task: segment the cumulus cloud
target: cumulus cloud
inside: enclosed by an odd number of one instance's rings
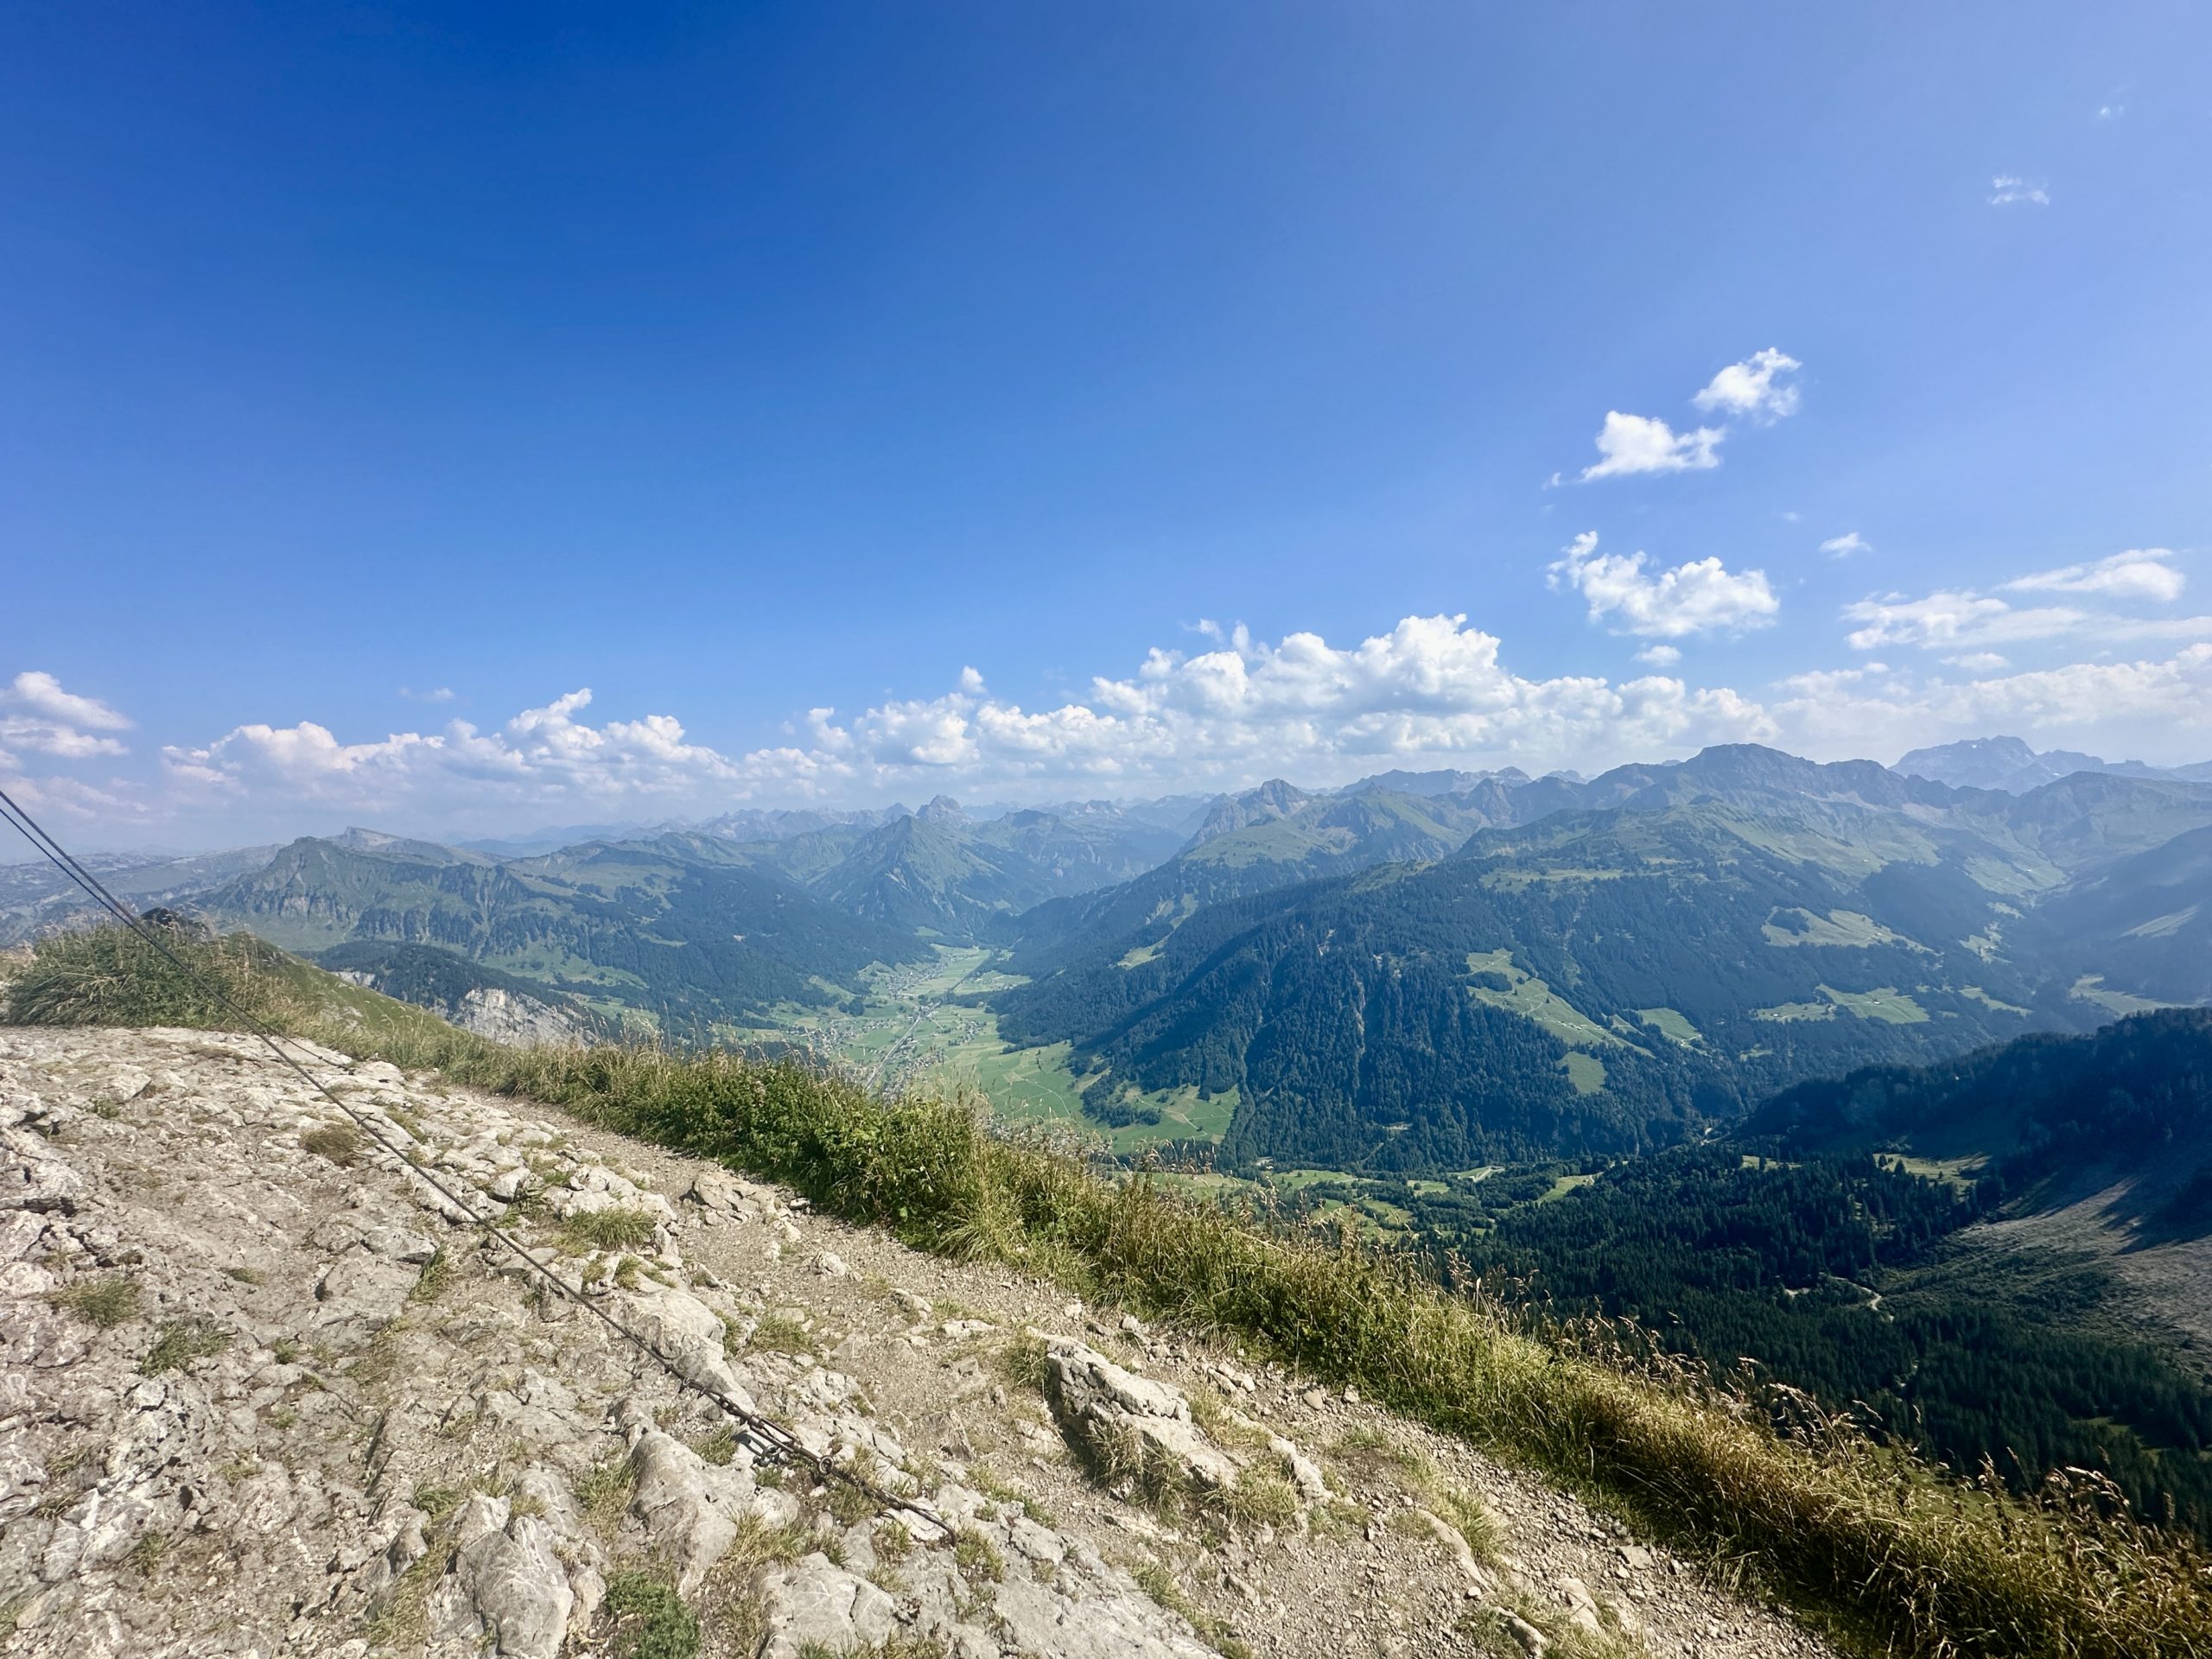
[[[2026,575],[2004,584],[2005,591],[2084,594],[2169,602],[2179,597],[2186,585],[2184,575],[2172,564],[2176,554],[2165,548],[2126,550],[2092,563],[2077,564]]]
[[[1834,557],[1847,557],[1858,553],[1872,551],[1872,545],[1858,532],[1854,531],[1826,540],[1820,543],[1819,550]]]
[[[1988,199],[1991,205],[1999,207],[2019,205],[2049,206],[2051,199],[2045,187],[2014,175],[1998,175],[1992,179],[1992,194]]]
[[[1719,466],[1718,447],[1726,434],[1722,429],[1701,427],[1677,434],[1663,420],[1609,410],[1596,440],[1601,460],[1586,467],[1579,476],[1585,481],[1611,476],[1709,469]]]
[[[1341,645],[1306,631],[1268,642],[1240,627],[1209,629],[1195,650],[1153,649],[1124,676],[1102,676],[1058,705],[1031,708],[990,691],[979,671],[933,697],[892,698],[849,712],[819,705],[792,719],[781,744],[728,753],[699,741],[671,714],[594,721],[592,692],[581,688],[490,728],[455,720],[441,728],[353,739],[317,722],[244,724],[209,741],[163,749],[164,790],[120,779],[27,778],[0,747],[0,772],[28,804],[100,832],[241,839],[367,820],[440,835],[581,817],[701,817],[743,802],[879,801],[974,790],[1014,799],[1238,786],[1275,774],[1323,785],[1392,766],[1518,765],[1534,772],[1681,755],[1713,742],[1765,741],[1822,758],[1885,753],[1955,735],[2052,731],[2073,744],[2193,760],[2212,745],[2212,622],[2173,653],[2011,672],[2004,654],[1980,645],[1955,645],[1934,672],[1872,660],[1799,674],[1757,696],[1679,678],[1679,637],[1764,622],[1776,605],[1760,572],[1731,573],[1712,559],[1654,571],[1642,556],[1605,556],[1587,535],[1568,547],[1551,574],[1622,632],[1641,635],[1637,677],[1533,677],[1514,671],[1497,638],[1455,614],[1406,617],[1389,630]],[[2048,626],[1994,594],[1877,601],[1891,613],[1866,624],[1885,642],[1932,644],[1938,601],[1961,613],[1953,637]],[[8,686],[10,708],[59,709],[57,685]],[[124,717],[87,698],[78,716]]]
[[[1750,358],[1722,368],[1693,399],[1697,408],[1767,421],[1780,419],[1796,412],[1799,404],[1799,390],[1793,385],[1777,385],[1778,378],[1794,372],[1802,366],[1798,361],[1775,348],[1759,350]]]
[[[1729,572],[1716,556],[1691,562],[1665,570],[1648,570],[1646,553],[1599,554],[1597,532],[1587,531],[1577,537],[1547,570],[1551,588],[1577,591],[1587,603],[1590,620],[1610,622],[1617,631],[1639,636],[1670,639],[1719,630],[1740,630],[1768,625],[1780,608],[1764,571]]]
[[[69,760],[125,754],[127,746],[110,734],[130,729],[132,721],[100,700],[67,691],[53,674],[38,671],[20,671],[0,693],[0,745]]]
[[[1578,477],[1585,482],[1608,477],[1711,469],[1720,465],[1719,446],[1730,429],[1724,426],[1700,426],[1678,433],[1666,420],[1615,410],[1608,411],[1596,440],[1600,459],[1582,470]],[[1770,346],[1721,369],[1691,399],[1697,409],[1767,424],[1794,413],[1799,406],[1799,389],[1783,379],[1802,367],[1797,360]],[[1561,476],[1554,473],[1546,487],[1556,486]]]
[[[712,782],[735,780],[738,769],[710,748],[689,743],[679,721],[663,714],[594,728],[578,718],[593,696],[583,688],[518,715],[497,732],[485,733],[460,720],[436,734],[401,733],[349,744],[313,721],[283,728],[258,723],[243,725],[202,747],[165,747],[162,756],[173,778],[200,790],[238,793],[261,786],[286,791],[295,798],[371,809],[405,807],[428,782],[448,791],[485,790],[526,801],[598,802],[681,796]]]
[[[2050,594],[2107,601],[2130,600],[2170,602],[2182,595],[2186,580],[2165,549],[2129,550],[2096,562],[2029,574],[1998,585],[1995,590],[1940,590],[1915,599],[1895,592],[1859,601],[1845,607],[1845,619],[1860,625],[1847,636],[1848,645],[1861,651],[1899,645],[1959,651],[2075,636],[2114,641],[2212,637],[2212,616],[2141,617],[2063,602],[2017,606],[2000,594]]]
[[[1390,631],[1344,646],[1299,632],[1270,644],[1236,627],[1194,653],[1156,648],[1127,677],[1094,678],[1080,699],[1036,709],[988,694],[980,673],[963,673],[954,689],[935,697],[887,700],[849,715],[817,707],[793,723],[788,744],[728,755],[693,741],[672,715],[591,724],[588,690],[575,691],[488,730],[455,721],[443,730],[348,741],[318,723],[244,725],[205,745],[165,750],[168,772],[180,791],[212,811],[270,799],[408,819],[558,810],[706,812],[741,800],[852,798],[948,788],[1234,786],[1281,771],[1316,779],[1423,760],[1586,762],[1776,735],[1756,706],[1732,691],[1694,689],[1675,678],[1523,677],[1503,663],[1499,639],[1454,615],[1405,618]]]

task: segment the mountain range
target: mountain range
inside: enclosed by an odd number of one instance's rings
[[[2037,752],[2018,737],[2000,736],[1965,741],[1910,751],[1896,764],[1898,772],[1958,787],[1977,787],[2020,793],[2079,772],[2107,772],[2125,776],[2202,782],[2212,781],[2212,762],[2160,768],[2136,760],[2109,762],[2090,753],[2063,750]]]
[[[1921,1063],[2033,1030],[2079,1031],[2137,1008],[2212,1001],[2212,785],[2190,769],[2085,765],[2025,789],[1942,781],[1931,770],[2009,779],[2095,757],[2043,753],[2007,738],[1916,753],[1895,769],[1862,761],[1821,765],[1751,745],[1599,774],[1398,771],[1321,791],[1278,779],[1230,795],[1124,804],[1094,801],[973,814],[943,796],[914,810],[734,812],[706,826],[601,837],[518,856],[497,842],[456,848],[368,830],[190,859],[111,861],[109,880],[448,1009],[467,997],[541,995],[548,1019],[697,1034],[771,1029],[862,1008],[875,973],[970,950],[1005,971],[961,998],[996,1020],[988,1034],[1037,1054],[1102,1122],[1177,1093],[1217,1102],[1224,1159],[1358,1168],[1461,1167],[1487,1160],[1647,1149],[1695,1136],[1777,1088],[1868,1063]],[[15,938],[70,920],[58,877],[0,870],[0,927]]]

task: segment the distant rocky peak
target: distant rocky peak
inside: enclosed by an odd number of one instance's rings
[[[329,839],[335,844],[354,851],[372,852],[388,849],[403,844],[406,838],[367,828],[353,826]]]
[[[970,823],[970,819],[957,800],[946,795],[940,794],[933,798],[913,815],[920,822],[963,827]]]
[[[1282,779],[1275,778],[1243,792],[1221,797],[1216,801],[1188,844],[1193,846],[1247,827],[1292,815],[1317,798]]]
[[[1989,789],[2020,793],[2078,772],[2118,770],[2142,772],[2152,770],[2133,764],[2114,768],[2100,757],[2084,753],[2059,750],[2040,753],[2018,736],[1998,735],[1920,748],[1905,754],[1897,764],[1896,771],[1953,786]]]

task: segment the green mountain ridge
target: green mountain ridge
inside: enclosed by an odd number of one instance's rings
[[[920,960],[927,948],[906,933],[846,914],[752,867],[729,844],[696,835],[669,834],[642,842],[590,844],[534,859],[499,862],[397,842],[365,850],[308,837],[281,850],[267,867],[197,897],[194,908],[211,919],[311,956],[351,942],[379,941],[428,944],[582,1000],[602,1011],[641,1014],[658,1024],[696,1027],[784,1003],[817,1004],[849,991],[859,971],[874,963]]]
[[[1869,1063],[1955,1052],[2039,1027],[2080,1030],[2106,1010],[2074,995],[2081,966],[2050,933],[2022,924],[2038,899],[2212,820],[2212,788],[2085,773],[2018,798],[1909,779],[1868,762],[1823,766],[1751,746],[1711,750],[1681,766],[1622,768],[1580,788],[1611,807],[1554,813],[1525,826],[1475,831],[1454,855],[1175,911],[1153,901],[1135,925],[1018,955],[1038,978],[997,998],[1001,1031],[1017,1043],[1071,1042],[1073,1065],[1105,1073],[1106,1086],[1239,1092],[1224,1156],[1357,1167],[1444,1166],[1579,1149],[1618,1152],[1669,1144],[1800,1078]],[[1101,897],[1092,918],[1128,914],[1128,893]]]

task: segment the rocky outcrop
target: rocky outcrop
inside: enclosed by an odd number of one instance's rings
[[[1326,1502],[1329,1495],[1324,1473],[1295,1444],[1225,1405],[1217,1408],[1221,1420],[1243,1445],[1224,1444],[1198,1425],[1187,1393],[1172,1384],[1138,1375],[1077,1339],[1031,1332],[1045,1346],[1045,1392],[1057,1421],[1118,1491],[1186,1495],[1236,1515],[1242,1495],[1247,1514],[1255,1513],[1255,1490],[1263,1480],[1289,1498],[1290,1512],[1273,1516],[1304,1526],[1313,1506]]]
[[[645,1180],[504,1105],[324,1055],[368,1133],[243,1042],[190,1033],[0,1034],[0,1291],[7,1299],[0,1389],[0,1597],[31,1649],[85,1659],[153,1652],[351,1651],[552,1659],[590,1647],[614,1571],[665,1573],[682,1598],[752,1597],[766,1654],[865,1644],[919,1630],[958,1652],[996,1655],[1009,1631],[1030,1651],[1193,1657],[1210,1649],[1093,1550],[954,1480],[920,1491],[898,1437],[867,1415],[848,1376],[780,1352],[741,1362],[732,1334],[760,1325],[759,1304],[683,1260],[679,1212]],[[735,1588],[718,1576],[740,1541],[836,1535],[820,1476],[786,1459],[765,1480],[766,1442],[715,1402],[752,1414],[772,1406],[785,1431],[830,1463],[871,1471],[874,1511],[906,1487],[899,1594],[869,1580],[871,1522],[836,1546],[751,1568]],[[701,1169],[687,1195],[728,1225],[757,1224],[778,1255],[804,1210],[775,1190]],[[497,1215],[539,1237],[533,1253],[658,1353],[649,1359],[537,1282],[537,1268],[498,1249],[474,1223]],[[477,1196],[459,1208],[413,1173],[419,1166]],[[815,1251],[799,1270],[817,1280],[847,1271],[832,1252]]]
[[[1038,1281],[915,1255],[882,1236],[820,1220],[798,1195],[385,1065],[316,1058],[359,1124],[245,1039],[198,1032],[0,1032],[0,1654],[178,1659],[218,1655],[557,1658],[624,1650],[642,1635],[641,1579],[687,1605],[716,1658],[900,1645],[971,1659],[1202,1659],[1236,1637],[1271,1659],[1492,1652],[1511,1618],[1559,1643],[1645,1629],[1654,1652],[1759,1659],[1816,1652],[1810,1639],[1721,1597],[1558,1495],[1490,1471],[1509,1554],[1479,1561],[1429,1495],[1331,1460],[1329,1434],[1387,1423],[1374,1409],[1192,1338],[1167,1340]],[[1152,1506],[1108,1454],[1130,1449],[1189,1503]],[[480,1225],[495,1214],[531,1254],[515,1256]],[[654,1357],[615,1338],[597,1312],[638,1335]],[[1087,1337],[1027,1338],[1062,1319]],[[584,1305],[546,1288],[549,1267]]]

